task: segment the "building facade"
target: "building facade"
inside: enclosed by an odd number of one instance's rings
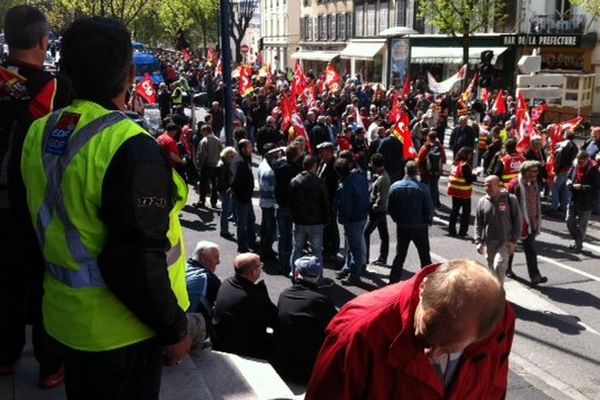
[[[261,0],[261,23],[260,28],[262,44],[262,49],[263,61],[270,66],[272,70],[280,70],[284,71],[288,68],[293,67],[293,61],[290,55],[297,50],[299,45],[300,31],[299,19],[301,4],[301,0]]]

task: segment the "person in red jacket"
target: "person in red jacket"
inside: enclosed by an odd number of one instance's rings
[[[347,400],[368,398],[372,400],[405,399],[495,400],[505,398],[507,389],[508,359],[514,334],[515,314],[505,297],[504,289],[493,272],[474,261],[462,259],[426,267],[411,279],[359,296],[344,306],[328,326],[327,335],[316,361],[305,398],[309,400]]]

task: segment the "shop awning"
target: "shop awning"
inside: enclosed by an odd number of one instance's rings
[[[340,56],[341,58],[350,59],[364,60],[368,61],[372,61],[375,56],[385,45],[385,39],[373,39],[371,40],[351,40],[344,50],[341,51]]]
[[[319,50],[315,51],[298,51],[291,54],[291,58],[294,59],[309,60],[318,61],[329,62],[340,55],[340,53],[336,51],[322,51]]]
[[[411,47],[411,63],[420,64],[445,63],[448,64],[462,64],[463,56],[463,51],[462,47]],[[469,47],[469,58],[470,62],[479,62],[481,52],[487,50],[493,51],[494,55],[493,63],[497,57],[507,50],[507,47]]]

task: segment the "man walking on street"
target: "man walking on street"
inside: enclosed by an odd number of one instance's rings
[[[336,198],[336,193],[339,183],[339,177],[335,171],[334,164],[336,159],[334,155],[334,145],[330,142],[325,142],[320,144],[317,148],[320,154],[321,162],[317,174],[324,183],[328,191],[329,209],[329,215],[324,227],[323,238],[323,255],[324,259],[331,259],[336,260],[340,245],[340,240],[337,219],[337,213],[335,204]]]
[[[280,157],[280,149],[276,148],[273,143],[266,143],[264,147],[263,159],[259,165],[257,173],[260,193],[259,205],[261,208],[261,224],[260,228],[261,248],[261,256],[263,260],[275,261],[276,255],[272,248],[272,246],[276,238],[275,200],[274,189],[275,191],[275,175],[272,166]]]
[[[433,220],[434,208],[429,189],[426,185],[418,181],[418,166],[413,160],[406,163],[404,179],[393,184],[390,189],[388,205],[389,214],[397,225],[397,242],[396,253],[390,274],[390,284],[400,282],[403,267],[411,240],[415,244],[420,258],[421,268],[431,264],[430,247],[428,229]]]
[[[502,190],[502,186],[499,176],[491,175],[485,179],[484,187],[487,194],[478,201],[475,214],[475,241],[478,252],[486,257],[488,267],[495,272],[499,280],[503,282],[508,266],[508,257],[514,253],[521,231],[522,217],[517,199],[514,195]]]
[[[596,162],[590,159],[588,154],[584,149],[577,154],[577,163],[572,168],[568,175],[567,186],[571,191],[571,198],[567,210],[566,223],[570,234],[574,241],[570,246],[570,249],[579,254],[582,250],[588,223],[593,209],[597,191],[600,187],[600,178]]]
[[[308,155],[303,159],[303,166],[304,170],[293,179],[290,184],[289,195],[289,203],[294,223],[294,230],[293,237],[294,243],[290,263],[292,267],[292,276],[294,272],[293,268],[295,260],[301,257],[305,246],[308,242],[314,256],[323,264],[322,248],[323,242],[323,227],[329,215],[329,202],[325,185],[316,175],[318,166],[317,162],[312,156]]]
[[[369,219],[364,231],[366,246],[367,262],[369,262],[370,246],[370,237],[374,230],[377,229],[380,237],[380,249],[378,258],[372,262],[375,265],[383,266],[387,265],[387,261],[389,249],[389,237],[387,223],[387,208],[389,192],[391,182],[389,176],[384,168],[384,160],[382,154],[376,153],[371,156],[370,161],[375,180],[372,186],[370,194],[370,204]]]
[[[198,207],[204,207],[206,196],[210,193],[210,202],[212,207],[216,209],[218,196],[217,179],[217,172],[216,167],[219,161],[221,152],[223,148],[223,143],[214,134],[212,128],[208,125],[203,125],[200,130],[203,137],[196,152],[196,158],[195,163],[200,175],[200,194],[199,201],[193,206]]]
[[[251,157],[253,146],[251,141],[247,139],[243,139],[238,142],[238,153],[232,163],[232,171],[233,175],[232,179],[231,188],[236,220],[238,248],[238,253],[245,253],[252,249],[256,249],[255,220],[255,216],[252,201],[251,202],[254,189],[254,178],[251,168]]]
[[[541,275],[538,266],[537,253],[535,239],[537,235],[541,232],[541,223],[542,219],[539,182],[538,177],[541,166],[539,162],[527,160],[521,166],[521,170],[519,176],[511,181],[508,186],[509,192],[515,195],[519,203],[521,214],[523,217],[521,233],[521,238],[526,260],[529,277],[532,284],[535,285],[547,282],[547,278]],[[509,277],[514,277],[512,266],[514,255],[510,255],[506,275]]]
[[[124,114],[126,93],[134,78],[131,35],[120,22],[98,17],[76,20],[66,31],[62,39],[61,63],[72,84],[75,96],[72,105],[33,122],[24,144],[21,170],[27,191],[27,203],[46,260],[46,275],[44,283],[44,324],[49,334],[64,346],[67,399],[158,399],[163,362],[172,365],[182,362],[192,343],[185,312],[189,305],[185,280],[185,249],[179,214],[187,199],[187,186],[181,177],[174,173],[152,137]]]
[[[552,200],[551,207],[554,212],[561,212],[566,209],[570,202],[571,191],[567,185],[568,175],[572,167],[573,162],[577,156],[578,151],[578,147],[574,140],[575,134],[571,131],[564,131],[565,139],[559,143],[556,149],[555,154],[554,171],[555,175],[554,182],[551,189]]]

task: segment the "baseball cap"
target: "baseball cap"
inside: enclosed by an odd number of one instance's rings
[[[313,256],[305,256],[297,259],[294,263],[295,270],[296,274],[302,277],[307,278],[317,279],[321,277],[322,273],[322,266],[320,261],[317,257]]]
[[[327,141],[328,142],[323,142],[316,146],[318,150],[329,149],[334,149],[334,147],[332,143]]]

